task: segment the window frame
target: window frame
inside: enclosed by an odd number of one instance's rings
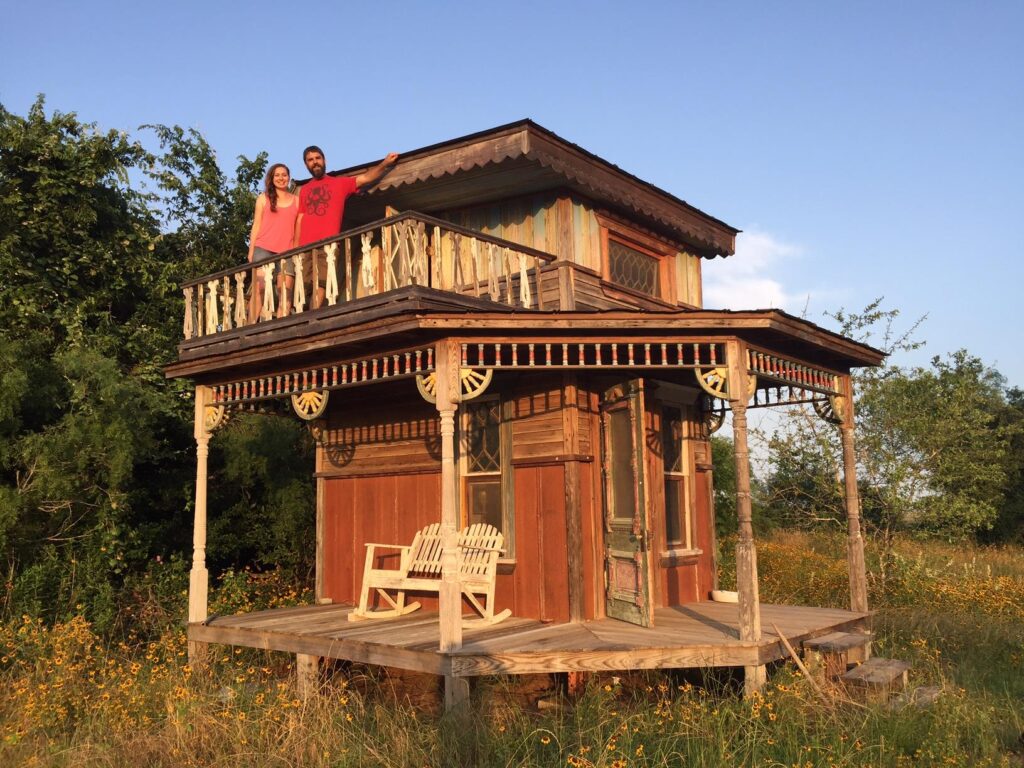
[[[668,503],[666,487],[670,475],[665,466],[667,456],[663,446],[659,459],[661,478],[660,488],[661,500],[660,521],[663,548],[659,555],[663,565],[670,565],[682,560],[703,554],[703,550],[696,545],[695,517],[696,513],[696,456],[694,443],[698,436],[699,425],[695,424],[696,393],[688,388],[674,386],[659,382],[658,395],[656,400],[659,422],[659,439],[664,440],[666,410],[676,410],[680,418],[679,453],[682,471],[670,473],[674,482],[680,482],[682,507],[678,523],[684,538],[680,541],[673,542],[668,540]]]
[[[601,242],[601,277],[608,287],[633,295],[674,305],[677,303],[676,278],[676,261],[679,250],[642,233],[621,222],[598,215],[597,219],[600,226]],[[612,240],[641,254],[656,259],[659,287],[658,294],[648,293],[642,290],[625,285],[612,279],[609,244]]]
[[[471,479],[477,477],[500,477],[501,531],[504,538],[504,553],[499,556],[499,563],[515,564],[514,491],[513,487],[511,402],[498,394],[488,394],[464,403],[459,410],[457,444],[459,453],[458,462],[460,483],[459,502],[459,515],[461,527],[469,525]],[[472,412],[475,408],[496,402],[498,406],[499,453],[497,470],[472,472],[469,468],[470,463],[469,448],[471,438]]]

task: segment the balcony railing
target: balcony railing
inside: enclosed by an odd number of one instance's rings
[[[479,297],[527,309],[544,309],[540,278],[543,263],[553,260],[553,255],[464,228],[423,214],[408,212],[343,232],[335,237],[185,283],[183,335],[188,340],[319,309],[413,285]],[[294,273],[290,278],[286,274],[289,263]]]

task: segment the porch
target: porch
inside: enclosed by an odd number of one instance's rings
[[[643,627],[608,618],[572,623],[547,623],[514,616],[497,625],[464,629],[461,647],[445,652],[438,650],[442,637],[437,613],[421,611],[396,619],[352,623],[347,620],[353,606],[334,604],[277,609],[215,618],[188,624],[189,642],[217,643],[338,659],[460,678],[494,674],[527,674],[549,672],[592,672],[644,669],[761,666],[789,655],[775,630],[775,626],[793,646],[832,632],[866,629],[870,613],[827,608],[760,604],[760,615],[764,629],[756,640],[741,640],[740,613],[736,604],[701,602],[655,609],[653,627]]]

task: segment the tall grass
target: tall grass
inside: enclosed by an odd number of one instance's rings
[[[960,550],[899,541],[895,569],[883,583],[873,580],[872,603],[878,608],[876,652],[913,662],[912,684],[942,686],[943,694],[931,707],[858,706],[838,695],[825,706],[791,666],[775,666],[763,695],[744,700],[726,677],[711,674],[701,681],[665,674],[594,677],[574,705],[540,712],[510,703],[513,680],[489,679],[476,686],[470,711],[444,717],[408,705],[385,688],[383,681],[346,670],[324,680],[322,695],[303,701],[294,690],[288,656],[218,646],[209,668],[193,671],[185,662],[185,644],[180,625],[143,626],[120,642],[104,641],[81,617],[52,627],[27,617],[0,627],[0,766],[410,766],[784,766],[1022,765],[1020,736],[1024,722],[1024,553],[1011,550]],[[759,542],[762,595],[766,601],[842,606],[846,587],[843,540],[788,534]],[[213,600],[220,613],[304,600],[305,596],[265,575],[233,574]]]

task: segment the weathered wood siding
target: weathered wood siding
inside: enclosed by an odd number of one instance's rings
[[[324,567],[323,582],[324,596],[340,603],[357,603],[366,551],[365,544],[369,542],[408,544],[417,530],[440,519],[440,471],[431,473],[346,477],[329,478],[325,481],[324,538]],[[397,565],[397,552],[392,557],[379,561],[378,567]]]
[[[631,296],[610,297],[601,290],[600,281],[603,270],[603,237],[597,211],[590,201],[575,195],[546,192],[468,208],[439,212],[438,216],[465,227],[544,251],[593,273],[598,278],[585,284],[583,302],[576,307],[582,309],[605,309],[619,307],[646,307],[646,303]],[[681,250],[674,257],[673,280],[675,284],[675,298],[678,303],[702,307],[700,258]],[[450,238],[442,238],[441,252],[443,265],[453,264],[454,252]],[[469,253],[462,251],[459,256],[465,280],[473,278],[473,264]],[[446,271],[446,280],[453,278],[450,265]],[[556,306],[546,295],[547,306]],[[658,306],[651,302],[648,308]]]

